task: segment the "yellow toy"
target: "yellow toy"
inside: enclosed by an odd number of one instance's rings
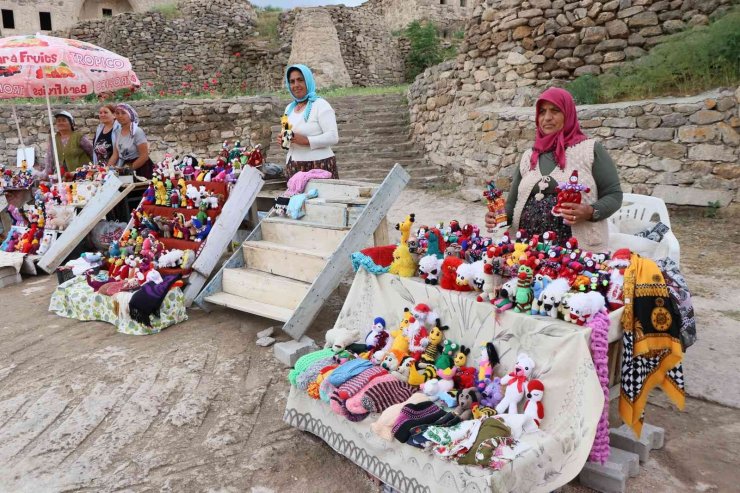
[[[180,189],[180,206],[183,208],[187,207],[187,198],[186,193],[187,189],[185,180],[181,177],[178,181],[177,184]]]
[[[511,266],[511,267],[520,265],[520,260],[522,256],[526,256],[526,251],[528,247],[528,244],[523,242],[516,242],[514,245],[514,250],[511,255],[507,260],[507,265]]]
[[[412,277],[416,274],[417,267],[416,263],[410,252],[406,243],[402,241],[394,251],[393,254],[394,259],[390,267],[389,273],[401,276],[399,277]]]
[[[71,202],[75,204],[77,204],[79,200],[78,193],[78,186],[76,182],[75,181],[72,185],[71,198]]]
[[[166,189],[164,184],[161,180],[157,180],[155,187],[156,187],[155,194],[155,205],[160,206],[168,206],[168,199]]]
[[[408,215],[404,221],[395,225],[395,228],[401,232],[401,239],[400,243],[406,245],[409,239],[411,228],[415,220],[415,214],[412,213]]]
[[[406,355],[409,353],[409,341],[405,334],[405,330],[410,323],[410,321],[413,316],[410,311],[405,311],[403,318],[397,330],[390,332],[390,336],[393,340],[390,350],[396,352]]]
[[[290,148],[290,144],[292,140],[293,136],[293,132],[292,127],[288,120],[288,116],[284,114],[281,118],[281,147],[286,150]]]

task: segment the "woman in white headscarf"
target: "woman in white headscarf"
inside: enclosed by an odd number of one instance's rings
[[[114,146],[113,153],[109,161],[109,165],[127,167],[136,172],[136,175],[151,179],[153,171],[153,163],[149,156],[149,146],[145,133],[138,125],[139,120],[138,115],[132,107],[125,103],[121,103],[116,106],[115,113],[116,118],[121,127],[114,132]]]

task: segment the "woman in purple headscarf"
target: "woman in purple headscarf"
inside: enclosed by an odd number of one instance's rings
[[[578,122],[575,103],[569,92],[559,88],[549,88],[542,93],[536,104],[536,138],[532,148],[524,152],[514,173],[506,207],[509,224],[513,230],[524,229],[530,235],[553,231],[562,243],[574,236],[582,249],[599,252],[607,250],[608,228],[605,220],[621,207],[622,199],[621,185],[615,164],[603,146],[583,133]],[[557,203],[557,184],[567,182],[578,184],[585,189],[580,203],[571,202]],[[486,224],[490,230],[495,227],[495,215],[489,212],[486,216]]]
[[[138,126],[139,118],[135,110],[129,104],[121,103],[116,106],[114,114],[121,127],[116,129],[113,141],[115,142],[113,153],[108,163],[112,166],[122,166],[133,170],[137,175],[151,179],[153,170],[153,163],[149,156],[149,145],[144,131]]]

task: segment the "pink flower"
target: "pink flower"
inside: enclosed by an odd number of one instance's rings
[[[164,90],[160,90],[159,93],[159,95],[162,97],[166,95],[164,94],[166,94]]]
[[[240,57],[241,56],[240,52],[238,52],[234,53],[235,58],[236,57]]]

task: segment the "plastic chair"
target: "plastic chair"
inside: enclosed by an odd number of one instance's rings
[[[663,200],[657,197],[628,193],[624,193],[622,207],[608,219],[610,223],[610,232],[609,245],[611,250],[622,248],[628,248],[642,255],[656,260],[665,256],[672,258],[676,263],[680,265],[680,246],[671,228],[664,236],[659,244],[645,238],[634,236],[637,231],[630,231],[629,234],[622,233],[620,225],[633,222],[632,226],[639,225],[639,230],[643,230],[654,225],[659,221],[670,228],[671,224],[667,208]]]

